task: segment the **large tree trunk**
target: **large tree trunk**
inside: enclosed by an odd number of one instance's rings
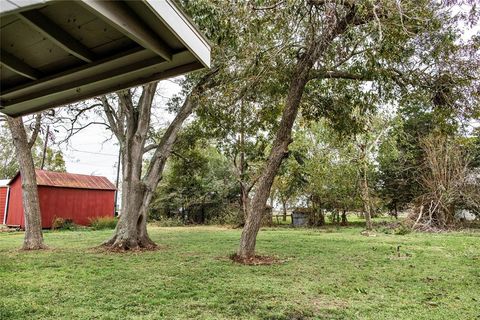
[[[240,245],[236,255],[241,259],[248,259],[254,257],[255,253],[256,237],[260,228],[262,219],[274,179],[283,159],[286,155],[288,151],[288,146],[291,142],[291,131],[298,112],[298,109],[303,90],[307,82],[308,72],[309,68],[302,64],[302,68],[299,67],[291,84],[289,95],[283,114],[279,129],[270,154],[263,172],[258,182],[258,185],[251,203],[249,213],[241,236]]]
[[[125,196],[123,197],[122,212],[119,219],[114,236],[103,244],[115,250],[155,249],[156,245],[150,238],[147,231],[147,223],[148,207],[151,201],[152,196],[152,192],[146,189],[142,182],[138,181],[129,183],[127,182],[123,183],[122,189]]]
[[[105,112],[110,125],[121,145],[122,159],[122,211],[113,237],[103,244],[115,250],[126,250],[143,248],[152,250],[157,245],[149,238],[147,230],[148,208],[155,190],[161,179],[166,162],[172,151],[173,147],[183,123],[192,112],[197,103],[198,96],[207,87],[213,85],[212,78],[219,69],[214,69],[201,79],[184,102],[174,119],[166,130],[159,143],[151,146],[145,147],[150,124],[151,109],[156,87],[156,82],[143,86],[143,90],[137,106],[134,106],[133,98],[129,90],[116,93],[119,99],[119,108],[116,113],[105,97],[102,100]],[[143,166],[143,155],[150,150],[155,150],[146,172],[142,172]]]
[[[21,117],[15,118],[7,118],[15,147],[17,160],[19,164],[22,184],[22,197],[25,220],[25,234],[23,246],[23,250],[34,250],[46,248],[43,241],[41,218],[35,170],[31,150],[31,145],[28,140],[24,125]]]
[[[309,73],[312,68],[321,55],[325,52],[337,35],[345,31],[348,25],[354,18],[355,14],[353,11],[348,13],[346,17],[342,18],[338,17],[336,11],[332,10],[328,14],[328,18],[325,22],[324,33],[318,39],[310,38],[308,42],[306,50],[300,58],[293,72],[289,86],[285,107],[283,111],[281,120],[267,161],[262,174],[259,178],[257,188],[254,195],[246,222],[241,235],[240,243],[237,253],[237,258],[241,260],[246,260],[255,257],[255,252],[256,238],[261,225],[262,217],[265,212],[266,205],[274,179],[283,160],[287,154],[289,145],[292,141],[292,128],[296,118],[305,87],[309,79]]]

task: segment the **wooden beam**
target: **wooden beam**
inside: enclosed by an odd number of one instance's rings
[[[66,51],[78,58],[89,63],[95,60],[95,55],[90,50],[77,40],[50,20],[37,10],[31,10],[18,13],[20,17],[31,26]]]
[[[44,90],[49,87],[55,87],[70,83],[86,77],[97,76],[109,70],[117,70],[129,64],[155,57],[162,59],[150,51],[141,47],[137,47],[109,57],[71,69],[66,70],[63,72],[41,78],[41,79],[9,88],[2,88],[0,95],[2,99],[6,101],[20,97],[30,95],[35,92]]]
[[[115,85],[106,87],[99,83],[89,83],[83,88],[75,90],[75,94],[68,94],[64,95],[60,94],[55,94],[45,99],[41,98],[45,101],[28,101],[24,103],[8,105],[4,106],[4,110],[0,111],[12,117],[16,117],[68,104],[102,95],[106,93],[120,90],[144,84],[149,82],[162,80],[176,76],[196,70],[202,69],[204,66],[198,62],[194,62],[183,65],[181,65],[162,71],[151,73],[143,77],[137,78],[134,80],[125,80]],[[168,65],[164,62],[163,64]]]
[[[129,64],[117,69],[111,70],[75,81],[70,83],[64,83],[60,85],[41,91],[35,92],[34,94],[23,97],[19,99],[15,100],[15,103],[21,102],[56,93],[83,86],[90,83],[94,83],[124,75],[137,70],[145,69],[150,67],[158,65],[166,61],[163,58],[156,56],[155,57]]]
[[[112,26],[132,39],[145,48],[151,50],[166,60],[171,62],[173,52],[147,25],[136,16],[134,12],[121,2],[113,1],[91,0],[84,0],[81,3],[92,12],[99,15]]]
[[[0,50],[0,63],[9,69],[16,73],[28,78],[32,80],[36,80],[41,77],[41,73],[37,70],[33,68],[13,55],[3,50]]]

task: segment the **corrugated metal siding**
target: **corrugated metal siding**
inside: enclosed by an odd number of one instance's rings
[[[0,187],[0,224],[3,224],[6,202],[7,191],[7,187]]]
[[[90,220],[97,217],[114,216],[114,192],[109,190],[97,190],[79,189],[39,186],[39,195],[40,207],[42,215],[42,226],[45,228],[50,228],[55,218],[71,219],[75,224],[82,225],[90,225]]]
[[[38,186],[39,197],[43,228],[50,228],[54,219],[60,217],[66,219],[71,219],[75,223],[81,225],[89,225],[91,219],[97,217],[114,215],[114,190],[105,190],[50,186]],[[21,176],[10,183],[10,200],[8,208],[7,221],[7,225],[24,227],[24,216],[22,199]]]
[[[36,170],[37,181],[37,185],[42,186],[48,186],[70,188],[95,189],[96,190],[115,190],[115,186],[105,177],[97,176],[93,176],[77,174],[55,172],[40,170]]]
[[[21,180],[22,179],[18,178],[13,180],[10,184],[10,189],[9,204],[7,214],[7,219],[6,224],[10,226],[23,226],[24,224],[23,220],[24,220],[23,206],[22,199],[22,195]]]

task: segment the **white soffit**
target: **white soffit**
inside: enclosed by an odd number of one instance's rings
[[[172,0],[106,1],[93,0],[61,1],[39,0],[0,0],[0,38],[1,42],[0,61],[0,111],[11,116],[19,116],[86,99],[114,91],[210,67],[210,43]]]

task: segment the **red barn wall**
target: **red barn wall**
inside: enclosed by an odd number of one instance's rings
[[[66,219],[71,219],[75,224],[82,225],[89,225],[92,218],[108,216],[114,216],[114,191],[108,190],[103,190],[81,189],[39,186],[39,194],[40,208],[42,216],[42,226],[45,228],[51,227],[54,219],[60,217]]]
[[[3,224],[4,220],[4,216],[6,204],[7,194],[7,187],[0,187],[0,224]]]
[[[23,211],[22,196],[21,179],[18,177],[11,182],[10,187],[9,203],[8,207],[6,224],[10,226],[24,226],[24,216]]]
[[[75,224],[82,225],[89,225],[91,219],[96,217],[109,216],[114,216],[114,197],[115,191],[109,190],[103,190],[83,189],[43,186],[38,186],[40,208],[43,228],[50,228],[54,219],[60,217],[66,219],[71,219]],[[17,178],[11,185],[10,194],[10,199],[7,217],[7,225],[18,225],[24,229],[24,218],[22,201],[21,178]]]

